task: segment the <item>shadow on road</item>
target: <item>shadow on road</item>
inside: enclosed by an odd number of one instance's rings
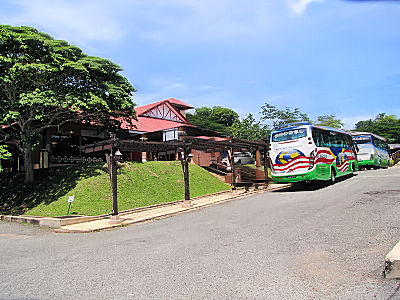
[[[332,185],[329,181],[312,181],[308,182],[302,182],[292,183],[291,186],[283,189],[272,191],[274,193],[292,192],[309,191],[313,191],[322,189],[328,187]],[[353,174],[355,175],[348,175],[340,177],[336,179],[335,185],[338,184],[343,181],[352,177],[357,176],[357,174]]]

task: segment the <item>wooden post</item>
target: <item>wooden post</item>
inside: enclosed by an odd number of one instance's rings
[[[117,167],[114,154],[112,152],[111,154],[106,152],[106,162],[107,162],[110,179],[110,183],[112,194],[112,216],[118,216],[118,208],[117,187]]]
[[[231,166],[232,175],[231,182],[232,189],[235,190],[236,188],[236,170],[234,160],[234,149],[232,146],[228,151],[228,155]]]
[[[190,198],[190,193],[189,174],[189,159],[188,155],[190,150],[189,149],[185,147],[182,154],[181,161],[184,177],[185,193],[185,197],[183,205],[183,207],[192,207],[192,204]]]
[[[111,177],[112,193],[112,202],[113,210],[112,215],[114,216],[118,215],[118,207],[117,188],[117,167],[114,154],[113,153],[110,157],[112,169],[110,173]]]
[[[264,179],[266,180],[265,173],[265,168],[264,170],[262,169],[261,156],[260,150],[258,147],[255,153],[256,159],[255,177],[256,181]],[[258,187],[258,185],[255,185],[256,190]]]
[[[269,181],[268,174],[268,170],[270,167],[270,161],[268,153],[268,147],[265,147],[264,154],[264,168],[266,184],[268,185]]]
[[[147,152],[141,152],[141,162],[147,162]],[[141,141],[146,142],[148,139],[145,134],[142,134],[142,137],[140,139]]]
[[[261,168],[261,156],[260,151],[258,148],[256,151],[256,156],[255,154],[256,158],[256,168],[259,168],[257,169]]]

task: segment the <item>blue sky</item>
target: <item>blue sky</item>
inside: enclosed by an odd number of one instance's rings
[[[400,1],[294,0],[130,0],[34,0],[0,0],[0,24],[32,26],[59,39],[63,39],[82,48],[85,53],[109,59],[120,65],[124,69],[123,73],[137,89],[134,99],[139,106],[171,97],[177,98],[196,107],[218,105],[234,109],[242,116],[250,112],[258,116],[261,106],[266,102],[282,107],[286,106],[297,107],[314,119],[319,115],[334,114],[346,122],[346,127],[351,129],[355,122],[373,117],[381,112],[400,116]]]

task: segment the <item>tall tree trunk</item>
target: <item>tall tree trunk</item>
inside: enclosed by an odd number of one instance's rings
[[[23,151],[24,161],[25,181],[25,183],[30,184],[32,184],[34,181],[34,176],[32,162],[32,151],[30,145],[25,145],[25,147]]]

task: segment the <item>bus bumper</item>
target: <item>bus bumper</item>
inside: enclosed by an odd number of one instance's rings
[[[378,163],[374,160],[361,160],[363,161],[358,161],[358,166],[360,167],[369,166],[373,166],[377,164]]]
[[[278,183],[289,183],[305,181],[317,180],[326,180],[330,178],[329,168],[328,166],[327,171],[323,170],[322,171],[319,167],[305,173],[292,175],[289,173],[290,174],[280,175],[272,174],[272,178],[273,182]],[[325,175],[326,172],[328,176],[323,176]]]

